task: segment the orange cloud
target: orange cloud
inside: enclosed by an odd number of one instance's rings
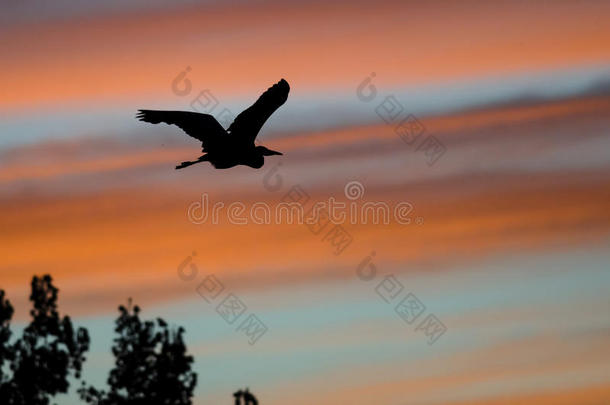
[[[202,86],[214,85],[214,90],[225,95],[240,95],[259,90],[260,83],[270,83],[285,75],[297,91],[353,86],[372,70],[379,71],[380,84],[400,85],[601,64],[610,62],[610,29],[603,18],[610,10],[606,2],[562,2],[547,4],[500,2],[487,4],[468,2],[453,6],[445,2],[418,3],[392,2],[385,3],[345,2],[341,6],[319,3],[275,3],[245,5],[238,9],[221,5],[191,7],[154,13],[127,14],[12,28],[6,34],[12,39],[3,44],[4,63],[0,70],[5,82],[0,107],[6,110],[91,100],[111,102],[171,97],[170,82],[187,64],[193,67],[191,79]]]

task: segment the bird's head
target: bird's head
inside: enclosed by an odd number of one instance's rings
[[[256,146],[255,148],[258,153],[263,156],[280,155],[284,155],[280,152],[274,151],[267,148],[263,146]]]

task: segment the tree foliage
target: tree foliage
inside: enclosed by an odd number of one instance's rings
[[[137,405],[143,404],[184,405],[191,404],[193,392],[196,382],[196,374],[190,369],[194,358],[186,354],[186,347],[183,339],[184,329],[171,330],[163,319],[141,321],[139,314],[141,309],[137,306],[132,306],[130,301],[128,307],[119,306],[120,316],[115,320],[117,336],[114,340],[112,351],[115,358],[115,366],[110,372],[108,380],[109,391],[83,386],[79,391],[82,399],[89,403],[104,405],[120,405],[124,404]]]
[[[11,335],[9,327],[13,312],[11,304],[4,296],[4,291],[0,291],[0,365],[9,364],[9,371],[0,373],[0,397],[5,405],[48,405],[52,397],[59,393],[67,393],[69,386],[69,375],[79,378],[90,340],[86,329],[80,328],[75,330],[68,316],[60,317],[57,308],[58,289],[52,284],[52,278],[48,275],[41,277],[34,276],[32,280],[30,300],[34,306],[30,313],[32,319],[20,338],[13,343],[9,342]]]
[[[21,337],[12,342],[11,322],[14,310],[4,291],[0,289],[0,405],[48,405],[54,395],[68,392],[70,376],[79,379],[90,341],[87,330],[83,328],[75,329],[69,316],[60,317],[57,308],[58,289],[53,285],[50,275],[32,278],[30,299],[32,303],[31,320],[24,330]],[[116,364],[108,376],[108,390],[99,390],[83,382],[78,392],[83,401],[98,405],[191,405],[197,375],[191,370],[193,358],[187,354],[183,328],[171,329],[162,318],[142,321],[139,306],[132,306],[130,299],[129,306],[119,306],[120,315],[115,322],[116,337],[112,349]]]

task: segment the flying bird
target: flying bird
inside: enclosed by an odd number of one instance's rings
[[[139,110],[136,116],[139,120],[155,124],[161,123],[172,124],[177,126],[190,136],[201,141],[204,154],[194,161],[184,161],[175,168],[180,169],[201,162],[210,162],[216,169],[225,169],[240,165],[244,165],[258,169],[264,165],[264,156],[281,155],[283,154],[254,143],[256,137],[266,121],[287,99],[290,88],[286,80],[282,79],[261,95],[253,105],[240,113],[226,131],[212,115],[194,112],[178,111]]]

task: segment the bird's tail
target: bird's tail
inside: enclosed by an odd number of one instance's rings
[[[208,157],[207,154],[198,158],[197,160],[193,161],[187,161],[183,162],[175,167],[176,170],[179,169],[187,167],[191,165],[205,161],[208,161]]]

